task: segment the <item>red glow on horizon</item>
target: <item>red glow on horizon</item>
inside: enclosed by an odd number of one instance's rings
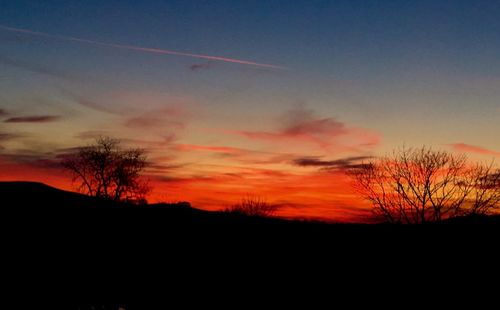
[[[346,176],[341,173],[320,172],[304,175],[295,174],[259,169],[249,169],[247,175],[238,175],[229,173],[216,175],[209,177],[199,177],[173,178],[168,180],[150,179],[153,190],[148,199],[150,203],[166,202],[187,201],[191,203],[193,207],[213,211],[219,211],[233,204],[250,195],[263,198],[269,203],[278,204],[281,208],[277,215],[282,217],[312,219],[345,222],[370,222],[369,206],[358,198],[353,191]],[[65,190],[75,190],[70,178],[63,170],[51,168],[14,163],[3,161],[0,165],[0,181],[32,181],[45,183],[51,186]]]

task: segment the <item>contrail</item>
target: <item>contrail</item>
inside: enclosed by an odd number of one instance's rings
[[[233,63],[267,68],[282,69],[286,69],[285,67],[269,64],[259,63],[250,61],[231,58],[216,56],[179,52],[170,50],[151,48],[136,46],[102,42],[86,39],[68,36],[35,31],[27,29],[8,27],[9,26],[0,25],[0,29],[20,33],[56,39],[75,42],[90,44],[107,47],[131,50],[150,53],[169,55],[174,55],[194,58]]]

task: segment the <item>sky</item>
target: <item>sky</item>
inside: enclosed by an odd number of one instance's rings
[[[425,146],[466,154],[473,160],[483,161],[500,160],[500,0],[417,1],[300,1],[125,1],[52,1],[0,0],[0,180],[35,180],[66,189],[72,189],[71,178],[57,166],[57,158],[77,146],[87,145],[100,134],[121,139],[124,145],[145,148],[151,163],[146,173],[154,187],[149,201],[189,201],[196,207],[214,210],[226,207],[249,195],[282,205],[281,215],[347,221],[367,220],[370,215],[367,203],[359,200],[344,172],[345,168],[387,153],[400,146]]]

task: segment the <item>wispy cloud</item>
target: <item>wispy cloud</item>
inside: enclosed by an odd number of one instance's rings
[[[196,144],[177,144],[174,148],[175,151],[186,152],[205,152],[209,155],[213,155],[215,157],[229,160],[233,163],[236,163],[248,165],[270,165],[290,162],[289,161],[296,156],[291,154],[281,153],[269,152],[226,146],[194,145]]]
[[[61,94],[66,97],[73,102],[86,108],[101,112],[112,114],[119,115],[123,114],[123,111],[118,109],[114,109],[104,104],[89,98],[85,96],[69,90],[60,88],[59,90]]]
[[[26,136],[25,134],[17,133],[12,133],[0,132],[0,142],[5,141],[12,140],[25,137]]]
[[[18,59],[11,58],[0,55],[0,64],[7,65],[13,67],[31,72],[45,75],[57,78],[68,80],[78,81],[79,79],[75,76],[59,70],[46,66],[26,61]]]
[[[90,131],[85,131],[77,133],[74,137],[80,139],[85,140],[92,139],[94,140],[102,136],[112,136],[110,133],[110,132],[102,130],[88,130]]]
[[[237,148],[222,146],[207,146],[203,145],[183,144],[178,144],[177,146],[176,144],[176,149],[180,151],[206,151],[210,152],[221,153],[238,154],[245,151],[245,150]]]
[[[500,152],[498,151],[491,150],[478,146],[462,143],[457,143],[449,145],[455,150],[460,152],[473,153],[479,154],[486,155],[500,156]]]
[[[131,126],[146,127],[150,124],[159,125],[168,118],[173,122],[183,122],[200,112],[201,108],[197,104],[194,99],[188,96],[178,96],[165,92],[133,90],[124,90],[104,92],[97,94],[91,95],[81,92],[64,88],[59,88],[60,94],[75,103],[89,109],[110,114],[126,117],[125,126],[129,120]]]
[[[371,156],[355,156],[351,157],[347,157],[339,159],[333,160],[323,160],[318,157],[308,157],[296,158],[292,163],[297,166],[306,167],[317,167],[330,170],[337,169],[341,170],[360,167],[363,165],[363,161],[372,158]]]
[[[26,149],[17,149],[19,150],[14,150],[7,153],[0,154],[0,160],[4,161],[26,165],[34,167],[36,166],[38,167],[49,168],[58,167],[60,168],[58,159],[57,158],[55,152],[40,152],[32,150]]]
[[[170,146],[178,139],[177,135],[174,133],[161,134],[158,140],[133,139],[129,138],[124,138],[120,140],[124,143],[133,146],[138,146],[149,149],[158,148],[162,148]]]
[[[181,107],[167,107],[162,109],[154,110],[140,114],[140,115],[128,118],[125,122],[125,126],[130,127],[141,128],[164,127],[168,127],[172,129],[181,129],[185,128],[185,123],[188,116],[185,112]]]
[[[163,49],[151,48],[138,46],[109,43],[74,37],[35,31],[27,29],[17,28],[1,25],[0,24],[0,29],[13,32],[61,40],[82,43],[95,45],[112,48],[131,50],[142,52],[158,54],[180,56],[203,59],[214,61],[218,61],[259,67],[279,69],[285,69],[284,67],[270,64],[261,63],[245,60],[233,58],[200,54],[187,53]]]
[[[226,130],[225,133],[238,135],[255,140],[261,140],[273,142],[284,142],[297,141],[313,143],[318,145],[324,149],[328,149],[334,146],[339,147],[343,146],[337,141],[342,137],[349,138],[350,142],[343,144],[345,148],[354,150],[359,147],[370,147],[378,144],[380,140],[379,135],[375,133],[365,129],[349,127],[344,123],[330,117],[325,117],[321,118],[316,116],[313,110],[301,106],[286,112],[279,120],[279,129],[275,131],[256,131],[234,130]]]
[[[52,122],[56,121],[60,119],[60,116],[50,115],[41,115],[37,116],[33,116],[13,117],[9,118],[4,121],[6,123],[43,123]]]
[[[200,63],[196,64],[193,64],[189,66],[190,70],[193,71],[197,71],[210,69],[212,66],[212,64],[210,63]]]

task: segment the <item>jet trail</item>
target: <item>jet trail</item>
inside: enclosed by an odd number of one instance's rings
[[[83,43],[113,48],[131,50],[150,53],[181,56],[215,61],[219,61],[267,68],[280,69],[286,69],[285,67],[269,64],[260,63],[244,60],[224,57],[199,54],[186,53],[163,49],[151,48],[136,46],[102,42],[86,39],[68,36],[35,31],[27,29],[8,27],[9,26],[0,25],[0,29],[13,32],[26,34],[68,41]]]

